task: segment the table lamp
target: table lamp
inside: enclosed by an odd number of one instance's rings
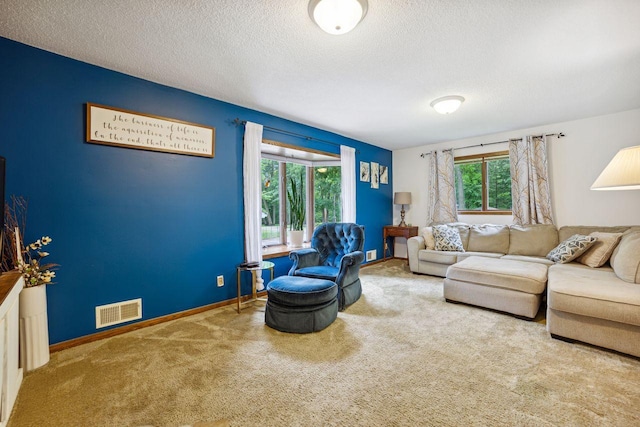
[[[398,205],[402,205],[401,212],[401,221],[399,225],[401,227],[406,227],[407,225],[404,220],[405,214],[404,205],[411,205],[411,192],[396,192],[394,196],[394,204]]]
[[[629,190],[640,189],[640,145],[638,146],[628,147],[620,150],[614,157],[598,177],[591,187],[592,190]]]

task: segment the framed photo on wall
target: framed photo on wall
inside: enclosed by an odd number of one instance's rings
[[[369,182],[370,180],[370,170],[369,163],[367,162],[362,162],[361,160],[360,165],[360,181],[365,182]]]
[[[371,162],[371,188],[376,189],[380,188],[379,187],[379,164],[375,162]]]
[[[383,184],[388,184],[388,167],[386,166],[380,165],[380,183]]]

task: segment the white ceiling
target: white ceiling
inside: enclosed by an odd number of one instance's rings
[[[324,33],[308,18],[308,0],[148,0],[134,1],[92,0],[0,0],[0,35],[59,54],[157,82],[300,122],[385,148],[396,149],[547,124],[640,108],[640,0],[369,0],[368,16],[350,33],[338,37]],[[441,116],[428,105],[434,98],[456,94],[467,99],[457,114]]]

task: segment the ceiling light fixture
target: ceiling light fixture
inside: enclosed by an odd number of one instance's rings
[[[309,3],[309,14],[311,18],[321,29],[330,34],[335,35],[345,34],[354,29],[367,13],[368,5],[367,0],[311,0]]]
[[[460,96],[446,96],[432,101],[430,105],[440,114],[449,114],[454,112],[458,110],[458,109],[464,101],[464,97]]]

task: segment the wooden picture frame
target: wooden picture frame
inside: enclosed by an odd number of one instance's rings
[[[135,112],[123,109],[95,104],[86,103],[86,142],[90,143],[178,154],[213,158],[215,153],[215,128],[184,121],[153,115]]]

